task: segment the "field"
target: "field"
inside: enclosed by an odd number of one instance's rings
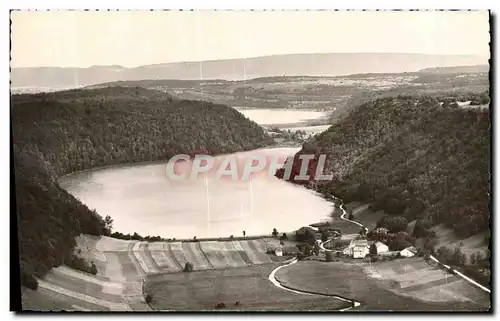
[[[193,264],[193,271],[212,269],[223,269],[231,267],[241,267],[269,263],[274,262],[266,252],[268,246],[265,240],[260,239],[258,240],[222,241],[180,242],[155,242],[151,243],[143,242],[137,242],[133,247],[133,253],[141,268],[145,275],[168,273],[182,271],[187,262]]]
[[[392,292],[430,302],[460,302],[469,303],[487,308],[490,304],[490,299],[488,294],[459,277],[448,273],[434,264],[427,263],[421,258],[414,258],[374,263],[367,273],[374,277],[397,282],[397,286],[391,287]]]
[[[452,229],[447,228],[442,224],[430,228],[436,232],[437,240],[436,249],[442,246],[445,246],[453,250],[457,247],[460,247],[461,251],[465,254],[468,260],[471,254],[473,253],[482,252],[484,256],[488,248],[488,244],[485,244],[484,240],[487,234],[487,232],[480,233],[466,239],[462,239],[455,234]]]
[[[192,263],[195,271],[244,267],[272,263],[273,259],[265,253],[268,247],[273,248],[277,246],[277,240],[272,239],[248,240],[188,242],[147,242],[120,240],[107,237],[95,237],[86,235],[77,238],[77,246],[80,251],[80,255],[90,262],[94,262],[98,271],[97,275],[88,274],[63,266],[54,269],[42,279],[39,280],[39,291],[25,291],[23,295],[24,309],[81,310],[104,311],[149,310],[148,306],[143,303],[142,282],[148,276],[169,273],[181,274],[186,262]]]
[[[364,225],[369,229],[374,229],[379,219],[386,215],[383,211],[374,211],[370,209],[368,204],[364,204],[356,202],[353,202],[346,205],[346,208],[353,211],[354,220]]]
[[[90,236],[82,236],[77,238],[77,246],[84,258],[95,263],[98,271],[97,275],[93,275],[62,266],[52,269],[43,279],[39,279],[39,287],[37,291],[26,290],[23,294],[23,310],[48,310],[116,311],[149,310],[148,306],[142,302],[142,291],[141,278],[143,274],[140,263],[133,254],[133,247],[134,243],[105,237],[101,238]]]
[[[342,233],[343,234],[357,234],[360,232],[361,228],[360,226],[352,223],[348,221],[341,219],[340,217],[343,213],[343,212],[340,208],[336,207],[335,207],[332,214],[331,215],[332,219],[331,224],[330,226],[334,228],[339,229]],[[354,209],[353,214],[355,216],[355,220],[358,221],[358,217],[356,217],[358,210]],[[364,222],[360,222],[363,223],[364,225]],[[349,207],[346,208],[349,209]],[[348,218],[347,215],[346,218]]]
[[[268,276],[273,269],[280,264],[274,263],[256,266],[218,270],[203,271],[188,273],[176,273],[153,276],[149,277],[145,287],[147,292],[153,297],[152,306],[158,310],[174,310],[178,311],[189,310],[209,310],[214,309],[215,305],[221,302],[226,305],[225,310],[284,310],[289,311],[324,310],[337,310],[350,305],[339,300],[313,295],[299,294],[280,289],[275,286],[268,280]]]
[[[489,306],[489,297],[462,280],[454,279],[452,275],[447,275],[448,283],[446,283],[446,277],[442,271],[430,272],[424,269],[428,267],[421,259],[404,259],[372,264],[372,269],[368,264],[358,263],[351,263],[305,261],[281,269],[276,275],[277,279],[283,284],[289,287],[322,293],[335,294],[354,300],[359,301],[362,305],[352,310],[392,311],[487,311]],[[404,273],[404,265],[413,266],[407,268],[406,277]],[[434,274],[441,273],[441,279]],[[378,270],[381,276],[375,275]],[[408,275],[415,272],[413,276]]]

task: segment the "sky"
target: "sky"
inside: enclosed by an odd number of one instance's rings
[[[489,17],[486,11],[284,11],[65,11],[14,11],[11,15],[11,67],[49,66],[68,67],[88,67],[94,65],[119,65],[127,67],[160,63],[254,57],[280,54],[303,53],[362,53],[367,52],[475,55],[489,57]]]

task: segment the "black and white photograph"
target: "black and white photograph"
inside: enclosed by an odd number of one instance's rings
[[[333,312],[492,312],[492,152],[492,12],[485,10],[96,10],[10,10],[10,184],[11,312],[60,312]]]

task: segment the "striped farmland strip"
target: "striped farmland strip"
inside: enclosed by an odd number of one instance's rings
[[[205,254],[212,266],[217,269],[229,267],[230,265],[228,258],[224,255],[223,251],[225,251],[225,247],[219,243],[221,242],[215,241],[208,241],[206,242],[201,242],[200,245],[202,250]]]
[[[52,285],[61,287],[62,288],[79,293],[103,299],[110,302],[122,302],[122,298],[120,294],[115,294],[105,293],[102,286],[66,275],[57,271],[52,271],[46,275],[43,280],[44,281]]]
[[[138,281],[141,277],[138,270],[138,264],[134,263],[135,259],[130,252],[117,252],[115,253],[107,253],[108,263],[109,268],[105,272],[108,277],[113,280],[120,281]],[[111,267],[111,261],[114,264]]]
[[[52,270],[53,273],[56,274],[60,273],[70,278],[76,278],[81,280],[101,286],[103,292],[116,295],[121,295],[123,288],[123,284],[116,282],[111,282],[102,278],[75,270],[69,268],[64,266],[60,266]]]
[[[149,251],[152,258],[158,266],[161,271],[172,272],[177,272],[182,270],[181,266],[177,264],[169,247],[166,242],[154,242],[149,244]]]
[[[204,254],[201,250],[199,246],[199,242],[182,242],[182,246],[185,256],[188,261],[192,263],[195,270],[205,270],[211,268],[211,264],[208,261]]]
[[[239,267],[246,266],[245,262],[242,258],[237,250],[233,246],[231,241],[227,242],[221,242],[225,247],[226,251],[226,255],[228,256],[231,267]]]
[[[181,267],[182,268],[184,268],[185,264],[188,262],[183,252],[182,247],[182,243],[180,242],[173,242],[168,244],[170,247],[171,252],[172,252],[175,259]]]
[[[132,255],[141,271],[138,271],[142,274],[147,274],[149,270],[147,265],[143,257],[140,252],[140,249],[142,242],[139,241],[134,243],[131,250],[132,254]]]
[[[196,248],[192,249],[202,254],[204,258],[204,261],[206,261],[208,265],[209,269],[212,268],[214,268],[210,261],[209,260],[206,254],[202,249],[201,247],[201,243],[200,242],[196,242],[195,247]]]
[[[232,245],[236,251],[238,251],[239,254],[246,264],[249,265],[253,263],[246,252],[238,241],[231,241]]]
[[[52,311],[60,309],[67,309],[74,308],[73,305],[76,305],[83,309],[91,311],[109,311],[110,309],[106,307],[102,306],[86,301],[73,297],[68,296],[56,291],[44,287],[45,284],[42,283],[36,291],[36,295],[42,298],[42,300],[47,302],[54,306],[48,307]],[[25,308],[23,303],[23,309]]]
[[[264,240],[260,239],[256,239],[258,240],[252,240],[252,241],[255,245],[257,250],[263,253],[266,253],[268,248],[267,244]]]
[[[151,273],[158,273],[160,269],[159,268],[159,267],[154,260],[149,250],[149,243],[141,243],[140,248],[140,253],[143,257],[146,264],[148,268],[148,272]]]
[[[85,301],[94,305],[102,307],[100,310],[104,310],[108,309],[112,311],[127,311],[131,308],[126,304],[122,302],[121,303],[115,302],[111,302],[92,296],[78,292],[70,290],[60,286],[52,284],[44,280],[38,280],[39,287],[46,289],[63,294],[66,296],[82,301]]]
[[[240,241],[241,246],[242,246],[249,258],[252,262],[254,264],[261,264],[268,263],[272,262],[271,258],[268,255],[257,250],[255,246],[251,240],[247,241]]]

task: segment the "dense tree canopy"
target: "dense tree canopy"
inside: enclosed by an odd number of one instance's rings
[[[326,131],[313,137],[295,157],[296,162],[300,153],[327,154],[326,171],[334,175],[332,182],[314,182],[313,186],[319,191],[327,195],[333,194],[342,198],[347,202],[354,200],[371,203],[374,210],[382,209],[390,215],[403,216],[409,221],[416,219],[425,219],[428,225],[444,223],[464,237],[489,229],[490,201],[490,113],[488,109],[476,108],[449,108],[441,106],[439,99],[428,97],[397,96],[365,102],[352,111],[350,116],[331,127]],[[298,173],[299,166],[292,166],[292,177]],[[447,94],[442,96],[449,99],[454,94]],[[310,185],[312,182],[297,182]],[[481,94],[482,101],[488,101]],[[278,178],[283,173],[277,172]]]

